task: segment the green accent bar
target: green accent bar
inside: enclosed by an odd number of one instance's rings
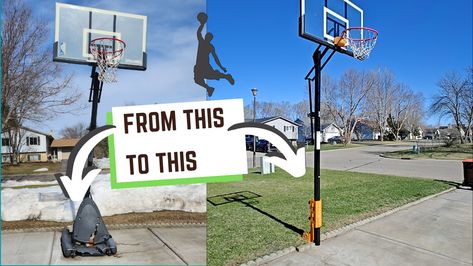
[[[114,142],[114,136],[113,134],[108,137],[109,155],[110,164],[111,188],[113,189],[130,188],[134,188],[154,186],[178,185],[185,184],[211,183],[222,182],[237,182],[243,180],[243,174],[222,176],[205,177],[183,178],[176,179],[156,180],[144,181],[128,182],[124,182],[118,183],[117,181],[116,164]],[[106,121],[107,125],[113,125],[113,119],[112,112],[107,112]]]
[[[114,136],[113,134],[108,137],[109,156],[110,172],[112,188],[113,188],[115,183],[116,183],[116,162],[115,155],[114,140]],[[107,112],[106,115],[106,121],[107,125],[113,125],[113,119],[112,112]]]
[[[178,185],[187,184],[209,183],[224,182],[237,182],[243,180],[243,175],[230,175],[226,176],[203,177],[187,178],[172,179],[160,180],[140,181],[132,182],[125,182],[117,183],[116,179],[112,179],[112,189],[130,188],[134,188],[154,186]]]

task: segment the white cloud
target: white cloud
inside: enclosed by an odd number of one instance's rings
[[[205,90],[193,82],[193,70],[197,48],[196,32],[198,25],[196,14],[206,9],[205,0],[187,0],[183,1],[167,0],[142,0],[138,1],[118,0],[110,1],[104,0],[96,1],[61,1],[66,3],[144,15],[148,16],[147,48],[148,62],[147,70],[143,72],[139,71],[118,70],[118,83],[110,84],[104,84],[101,103],[99,104],[98,125],[105,123],[105,113],[111,110],[112,106],[121,106],[127,104],[145,104],[178,102],[198,100],[205,100]],[[87,104],[87,108],[79,114],[61,116],[52,121],[48,121],[44,130],[54,130],[57,134],[62,128],[82,122],[88,125],[90,118],[90,104]],[[76,73],[74,84],[75,87],[83,88],[83,95],[82,103],[87,103],[88,91],[90,84],[90,67],[75,65],[66,65],[67,69]]]

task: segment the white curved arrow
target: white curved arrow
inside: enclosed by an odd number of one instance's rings
[[[229,131],[241,134],[257,136],[268,141],[278,148],[279,152],[271,152],[266,154],[269,162],[279,166],[294,177],[300,177],[304,175],[306,171],[305,164],[305,147],[294,148],[287,137],[278,130],[273,127],[261,123],[251,122],[233,124],[228,130]]]
[[[73,201],[81,201],[84,197],[88,189],[95,178],[101,171],[101,169],[95,169],[94,167],[84,168],[87,162],[89,155],[97,144],[105,138],[114,133],[115,126],[108,125],[106,126],[100,127],[90,132],[80,140],[78,144],[73,149],[69,158],[66,173],[66,175],[56,177],[57,180],[62,189],[64,194]],[[83,176],[85,172],[85,176]]]

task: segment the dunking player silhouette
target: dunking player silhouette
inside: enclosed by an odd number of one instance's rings
[[[211,43],[213,36],[210,32],[206,32],[205,38],[202,37],[202,31],[206,22],[208,17],[205,13],[202,12],[197,15],[197,20],[201,23],[197,31],[198,47],[196,60],[196,64],[194,67],[194,79],[195,83],[203,87],[207,90],[208,96],[211,97],[214,91],[214,88],[209,86],[204,80],[220,80],[220,78],[224,78],[232,85],[234,84],[234,80],[231,74],[224,74],[217,70],[214,70],[209,61],[209,54],[213,54],[212,55],[217,65],[226,73],[227,69],[222,66],[216,53],[214,47]]]

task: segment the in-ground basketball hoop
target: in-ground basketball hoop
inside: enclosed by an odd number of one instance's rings
[[[123,55],[126,47],[125,41],[112,37],[103,37],[101,38],[97,38],[91,41],[89,46],[90,48],[90,52],[94,57],[97,62],[99,69],[99,73],[98,78],[100,81],[108,83],[117,81],[116,76],[116,71]]]
[[[314,194],[309,203],[310,217],[309,215],[310,226],[310,230],[302,235],[309,242],[313,242],[316,246],[320,245],[322,220],[322,203],[320,191],[320,165],[321,119],[320,115],[321,111],[321,82],[322,71],[336,52],[342,54],[361,60],[367,59],[374,47],[378,37],[378,31],[365,27],[365,11],[356,4],[357,0],[332,0],[328,1],[314,0],[300,0],[300,13],[298,29],[299,36],[305,39],[318,44],[314,52],[312,57],[314,65],[305,77],[308,83],[309,99],[309,113],[311,128],[311,136],[313,136],[316,149],[313,154],[314,158]]]
[[[335,39],[337,45],[342,47],[346,45],[346,48],[352,52],[354,57],[359,60],[364,60],[368,58],[370,53],[373,49],[375,47],[378,36],[378,32],[372,28],[364,27],[352,27],[354,28],[349,28],[343,31],[341,39]]]

